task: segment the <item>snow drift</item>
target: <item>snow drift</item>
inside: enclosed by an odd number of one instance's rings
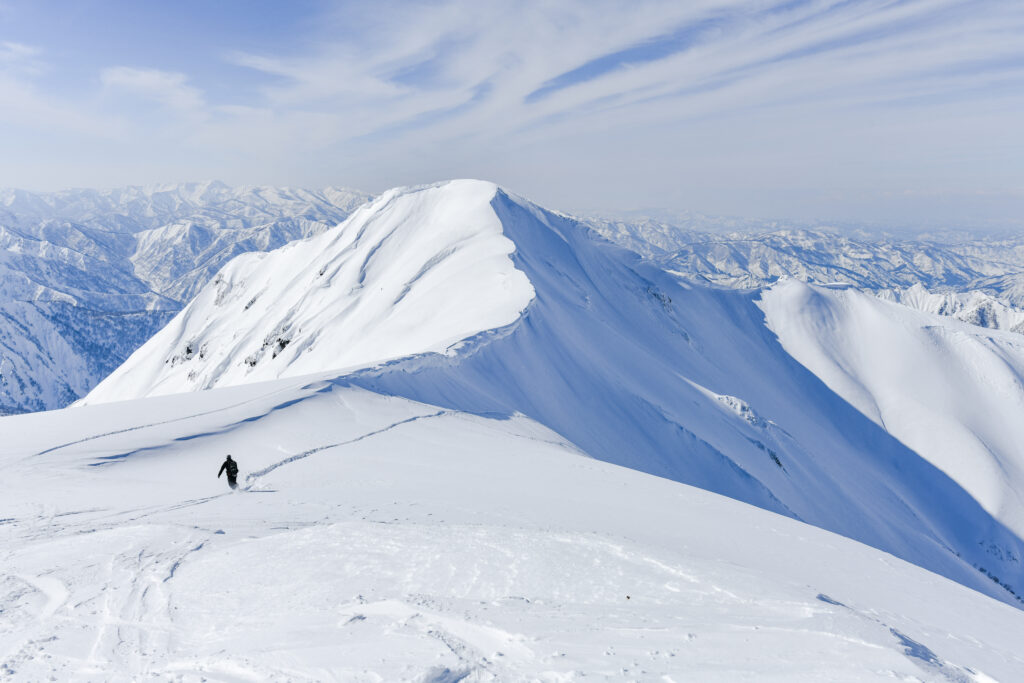
[[[460,181],[387,193],[333,231],[266,255],[250,255],[234,261],[166,328],[85,399],[88,404],[320,372],[335,382],[478,415],[531,417],[602,460],[718,492],[865,542],[1017,606],[1024,589],[1019,502],[1003,496],[997,505],[963,477],[972,465],[950,468],[935,454],[922,452],[888,421],[883,423],[794,357],[772,332],[800,310],[771,309],[769,329],[757,293],[689,286],[637,256],[608,244],[576,221],[544,210],[489,183]],[[943,359],[945,363],[973,365],[975,357],[969,349]],[[1020,485],[1017,470],[1006,470],[1004,492]],[[1017,454],[1003,451],[993,462],[1020,462]],[[986,370],[973,374],[975,383],[987,382]]]

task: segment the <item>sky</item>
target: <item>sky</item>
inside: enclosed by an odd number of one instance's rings
[[[667,2],[643,0],[397,1],[247,0],[154,2],[83,0],[0,0],[0,186],[39,190],[218,179],[235,184],[354,187],[368,192],[459,177],[487,178],[549,207],[581,213],[607,213],[651,208],[749,217],[954,226],[1024,225],[1024,2],[1017,0],[697,0]]]

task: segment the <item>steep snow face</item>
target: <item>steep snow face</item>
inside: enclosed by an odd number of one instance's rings
[[[2,413],[11,412],[13,397],[32,397],[26,406],[41,409],[47,406],[67,405],[89,389],[84,380],[88,373],[85,360],[78,356],[52,323],[35,307],[20,301],[0,302],[0,320],[7,324],[0,325],[0,390],[6,399]]]
[[[777,334],[784,348],[854,407],[957,481],[981,504],[1020,536],[1024,536],[1024,424],[1019,417],[1024,413],[1024,338],[1017,334],[980,329],[939,316],[919,313],[848,288],[823,288],[790,281],[764,292],[761,303],[770,328]]]
[[[338,381],[280,380],[225,389],[0,419],[0,464],[5,484],[0,550],[0,671],[4,681],[77,680],[499,681],[778,680],[790,681],[939,680],[976,682],[1024,680],[1020,643],[1024,613],[851,540],[697,489],[588,459],[548,429],[524,418],[490,419],[348,388]],[[239,461],[241,489],[232,493],[216,474],[226,452]]]
[[[367,195],[339,189],[315,191],[260,187],[235,188],[216,182],[105,191],[75,190],[41,195],[0,189],[0,413],[50,409],[63,406],[80,397],[125,360],[141,344],[164,325],[221,266],[239,253],[276,248],[294,239],[317,234],[343,220]]]
[[[124,365],[89,394],[86,403],[189,391],[336,369],[340,371],[420,353],[447,353],[453,345],[475,334],[514,323],[533,298],[533,290],[524,274],[515,269],[508,255],[515,249],[490,205],[497,188],[489,183],[465,181],[417,190],[387,192],[336,229],[309,240],[293,243],[271,254],[251,254],[228,265],[174,321],[137,351]]]
[[[378,391],[483,414],[525,414],[556,430],[595,457],[712,490],[822,526],[886,550],[1018,605],[1024,578],[1024,542],[964,490],[963,486],[867,417],[791,357],[767,327],[755,293],[686,286],[659,269],[592,238],[578,223],[500,192],[493,203],[507,234],[516,244],[515,262],[535,286],[536,299],[522,323],[502,337],[481,337],[462,354],[446,358],[425,356],[352,375],[348,381]],[[983,387],[988,378],[979,372],[973,381]],[[968,354],[957,359],[971,367],[974,359]]]
[[[755,293],[689,286],[650,263],[606,243],[576,221],[546,211],[485,183],[463,181],[389,194],[356,214],[337,231],[263,257],[249,256],[231,265],[179,318],[85,400],[90,403],[330,369],[346,383],[459,411],[485,415],[526,415],[567,438],[593,457],[734,497],[865,542],[1016,605],[1024,591],[1024,542],[1003,523],[1003,511],[987,510],[956,481],[860,411],[789,354],[766,324]],[[458,248],[439,261],[436,252],[448,253],[449,233],[491,259],[460,262]],[[411,309],[403,306],[428,276],[432,284],[421,302]],[[328,354],[321,346],[357,331]]]

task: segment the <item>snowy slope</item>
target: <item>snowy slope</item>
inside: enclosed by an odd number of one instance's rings
[[[477,415],[526,415],[568,439],[596,458],[720,493],[799,519],[869,544],[1014,604],[1020,604],[1024,574],[1018,503],[1007,498],[996,508],[973,497],[973,482],[957,480],[968,468],[942,471],[930,454],[917,452],[871,419],[790,355],[767,326],[755,293],[685,285],[660,269],[602,241],[573,219],[547,212],[488,183],[462,181],[389,193],[331,233],[274,253],[235,262],[174,321],[85,399],[88,404],[332,369],[353,385]],[[477,241],[490,257],[490,280],[455,259]],[[429,293],[442,291],[445,307],[426,297],[416,308],[402,305],[416,288],[430,280]],[[1023,484],[1014,470],[1006,473],[1004,488],[1011,490]],[[996,459],[1017,464],[1021,457],[1007,446]],[[357,286],[362,272],[377,288]],[[972,364],[969,352],[948,362]],[[335,333],[350,341],[332,347]]]
[[[586,458],[554,433],[522,417],[488,418],[373,394],[329,381],[281,380],[212,391],[0,419],[0,470],[7,486],[0,529],[0,671],[5,680],[345,681],[804,680],[888,680],[1011,681],[1024,677],[1019,637],[1024,630],[1023,612],[840,536],[700,490]],[[233,494],[213,475],[227,451],[239,459],[244,490]]]
[[[83,395],[169,320],[220,267],[239,253],[276,248],[296,238],[314,235],[336,224],[367,198],[360,193],[336,189],[314,191],[259,187],[234,188],[214,182],[101,191],[76,189],[47,195],[0,189],[0,414],[61,407]]]
[[[361,367],[426,351],[442,353],[468,336],[515,322],[534,296],[530,284],[508,257],[515,245],[502,235],[502,225],[488,204],[496,189],[488,183],[454,182],[441,187],[409,192],[390,191],[356,212],[343,226],[309,240],[296,242],[270,255],[255,253],[234,261],[177,317],[89,395],[89,402],[180,392],[343,368]]]
[[[788,352],[858,410],[961,484],[978,502],[1020,536],[1024,536],[1024,459],[1019,445],[1024,444],[1024,388],[1024,338],[1017,334],[983,329],[936,315],[920,313],[848,288],[822,288],[791,281],[766,291],[761,300],[768,324]]]

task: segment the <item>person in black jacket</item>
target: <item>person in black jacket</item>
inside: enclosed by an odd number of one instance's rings
[[[227,479],[229,486],[233,489],[237,488],[237,483],[236,479],[238,471],[237,463],[232,459],[231,455],[227,455],[226,459],[222,465],[218,474],[218,479],[226,470],[227,474]]]

